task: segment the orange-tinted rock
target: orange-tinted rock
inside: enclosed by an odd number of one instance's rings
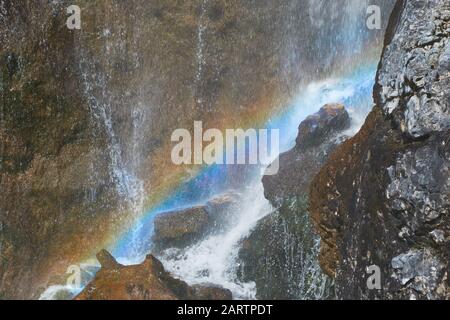
[[[340,207],[341,205],[350,203],[354,196],[354,190],[351,186],[353,185],[354,177],[361,173],[363,169],[369,165],[364,159],[363,155],[367,153],[371,144],[376,143],[375,138],[370,139],[373,131],[377,129],[381,131],[388,129],[384,120],[377,127],[377,123],[382,117],[381,112],[376,108],[368,117],[360,132],[352,138],[346,141],[331,155],[326,164],[315,177],[311,184],[310,199],[310,208],[312,218],[321,237],[321,243],[320,262],[323,269],[330,276],[335,277],[338,261],[342,258],[337,246],[340,227],[340,220],[339,213],[350,209],[346,207]],[[389,141],[390,143],[385,145],[392,147],[391,151],[387,149],[382,152],[378,152],[374,161],[382,161],[388,163],[392,160],[394,149],[401,146],[400,141]],[[374,210],[382,204],[382,199],[374,200],[373,205]],[[378,177],[374,182],[379,181],[383,177]],[[382,195],[373,194],[374,198]]]
[[[126,266],[119,264],[107,251],[103,250],[98,254],[98,259],[102,263],[102,267],[97,273],[95,277],[75,299],[78,300],[177,300],[214,299],[231,299],[231,291],[219,287],[206,285],[191,287],[183,281],[173,278],[164,268],[161,262],[151,255],[148,255],[143,263],[138,265]]]

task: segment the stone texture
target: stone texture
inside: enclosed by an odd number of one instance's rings
[[[400,282],[403,288],[401,289],[410,293],[410,299],[416,299],[418,295],[431,299],[436,299],[435,292],[441,295],[447,292],[437,292],[441,280],[445,269],[445,264],[435,257],[431,251],[426,249],[422,250],[411,250],[392,259],[391,264],[394,271],[393,278]],[[417,296],[414,292],[418,292]]]
[[[190,128],[194,120],[204,120],[205,126],[227,128],[247,127],[261,122],[286,103],[300,84],[345,68],[342,58],[350,51],[354,61],[367,59],[367,51],[354,58],[354,49],[342,45],[342,37],[336,36],[348,31],[349,23],[357,30],[364,27],[365,1],[354,1],[359,17],[350,21],[340,18],[348,14],[345,6],[305,0],[277,0],[243,1],[207,0],[204,11],[199,0],[76,1],[82,10],[82,30],[74,31],[66,29],[67,7],[74,3],[70,0],[46,1],[0,0],[0,220],[0,298],[37,298],[53,276],[64,274],[69,265],[76,264],[105,247],[113,234],[122,234],[137,217],[165,197],[179,183],[192,177],[193,169],[176,167],[170,160],[170,135],[175,128]],[[360,34],[358,42],[377,42],[383,34],[381,30]],[[379,0],[379,4],[388,12],[392,0]],[[199,32],[201,21],[205,31],[199,40]],[[322,11],[329,17],[325,23],[320,17]],[[377,55],[377,49],[368,54]]]
[[[155,218],[153,241],[157,243],[160,243],[164,246],[176,246],[176,243],[186,244],[193,239],[198,238],[205,230],[209,222],[209,215],[205,207],[195,207],[179,211],[166,213],[161,214]]]
[[[220,287],[205,285],[190,287],[184,282],[174,278],[168,273],[164,269],[163,265],[154,257],[149,255],[141,265],[125,266],[119,264],[115,260],[107,251],[104,250],[98,254],[98,259],[102,265],[95,277],[75,299],[78,300],[180,300],[193,300],[222,299],[227,300],[231,299],[231,292]]]
[[[448,280],[449,265],[448,236],[450,222],[450,182],[449,167],[450,161],[448,96],[450,91],[446,66],[446,47],[449,41],[450,22],[447,16],[449,9],[449,1],[433,1],[406,0],[397,2],[387,32],[384,52],[380,63],[374,90],[375,106],[358,135],[339,146],[315,178],[311,187],[311,214],[322,240],[320,258],[322,268],[335,279],[337,298],[345,299],[449,299]],[[365,269],[375,264],[381,268],[382,290],[369,290],[366,283],[368,276]]]
[[[291,196],[297,196],[308,192],[310,182],[314,176],[320,169],[335,147],[346,138],[341,133],[350,126],[350,118],[343,105],[335,104],[330,104],[323,107],[315,114],[310,116],[299,125],[299,132],[296,141],[296,146],[291,150],[279,156],[279,169],[278,174],[270,176],[264,176],[262,180],[264,187],[265,196],[276,207],[282,204],[283,199],[287,199]]]
[[[177,211],[161,213],[154,219],[154,230],[152,238],[153,245],[152,252],[158,254],[167,249],[176,248],[184,248],[188,247],[197,241],[218,230],[230,219],[237,213],[240,196],[237,192],[230,191],[226,193],[216,196],[209,200],[202,206],[198,206]]]
[[[346,138],[343,133],[350,125],[350,118],[343,105],[335,104],[329,104],[321,108],[317,113],[306,118],[299,126],[299,130],[295,148],[279,156],[280,169],[277,175],[263,177],[263,182],[265,195],[277,210],[258,223],[254,231],[244,240],[239,254],[241,263],[240,272],[243,281],[256,281],[257,297],[261,299],[325,299],[332,296],[331,282],[322,273],[318,266],[317,260],[319,243],[317,236],[313,229],[308,212],[308,195],[310,183],[333,150]]]
[[[420,138],[433,132],[450,130],[450,93],[448,89],[450,85],[450,71],[449,64],[450,42],[448,36],[448,21],[445,17],[445,12],[449,11],[450,5],[439,0],[432,0],[427,2],[417,2],[411,1],[405,5],[409,15],[407,20],[403,17],[392,40],[385,49],[377,80],[378,89],[376,93],[379,103],[383,105],[384,112],[391,115],[401,130],[413,138]]]

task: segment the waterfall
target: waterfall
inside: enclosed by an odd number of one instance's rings
[[[202,0],[201,6],[201,10],[198,27],[197,34],[196,59],[197,64],[197,68],[195,76],[195,87],[196,91],[195,95],[197,100],[197,105],[201,108],[203,108],[203,101],[202,92],[201,88],[204,68],[206,63],[205,58],[205,34],[207,29],[206,18],[206,12],[207,8],[208,0]]]
[[[85,39],[81,33],[77,46],[78,66],[81,76],[83,93],[88,105],[97,135],[104,135],[106,140],[106,150],[109,157],[109,163],[92,163],[90,168],[91,174],[89,179],[94,181],[98,179],[96,166],[107,166],[110,171],[110,181],[116,189],[119,205],[118,210],[123,214],[128,214],[127,218],[138,224],[137,216],[144,211],[144,202],[145,198],[144,181],[138,177],[138,171],[142,166],[140,154],[143,138],[141,132],[143,127],[148,121],[148,106],[143,103],[129,104],[115,106],[117,96],[110,89],[111,76],[108,71],[108,65],[104,65],[105,70],[97,70],[102,57],[95,57],[85,49]],[[76,296],[82,289],[94,276],[99,267],[98,262],[89,260],[79,264],[81,270],[87,277],[81,284],[81,288],[68,283],[49,286],[41,295],[39,299],[44,300],[55,300],[59,295],[68,296]],[[122,136],[117,127],[118,121],[113,117],[114,108],[123,108],[129,112],[130,130],[127,137]],[[113,51],[122,49],[124,43],[109,41],[110,32],[106,28],[101,36],[104,43],[104,54],[107,58]],[[131,239],[131,248],[138,248],[141,240],[137,231]],[[95,190],[91,189],[88,201],[93,203],[96,197]],[[122,144],[124,140],[128,142],[128,149]],[[126,161],[123,156],[126,155],[130,160]],[[136,251],[132,254],[139,255]]]
[[[123,39],[115,40],[110,40],[111,31],[105,27],[101,37],[104,50],[103,57],[95,57],[85,49],[83,33],[80,37],[78,51],[79,65],[84,93],[99,134],[105,133],[107,141],[107,149],[109,153],[111,175],[111,179],[116,187],[117,195],[125,201],[128,210],[133,214],[138,214],[143,210],[144,194],[144,182],[138,178],[137,170],[141,167],[140,148],[143,139],[140,134],[141,128],[148,119],[145,112],[147,108],[143,103],[127,104],[123,102],[117,106],[117,94],[112,91],[110,83],[111,79],[109,62],[103,63],[104,70],[99,70],[98,66],[103,58],[111,56],[115,51],[122,52],[126,46]],[[117,128],[118,120],[113,118],[113,107],[122,108],[130,113],[131,131],[127,133],[128,137],[121,136]],[[126,140],[131,147],[127,150],[122,142]],[[123,157],[124,154],[132,160],[127,162]],[[95,177],[95,168],[93,173]]]
[[[200,242],[186,249],[170,249],[163,253],[161,259],[166,268],[171,272],[191,284],[213,283],[221,285],[226,288],[230,289],[233,293],[234,298],[241,299],[254,299],[256,294],[254,284],[250,283],[241,283],[237,278],[236,272],[240,241],[255,227],[258,221],[270,213],[272,209],[269,203],[264,197],[262,185],[259,181],[254,181],[248,187],[242,196],[242,202],[239,206],[239,211],[244,214],[231,213],[231,220],[228,224],[223,226],[212,235]]]
[[[242,283],[238,278],[238,255],[241,243],[255,227],[260,220],[272,213],[273,209],[270,204],[264,197],[264,191],[259,176],[255,176],[242,191],[243,195],[238,210],[234,208],[228,214],[232,217],[212,235],[185,249],[169,249],[159,256],[165,267],[174,274],[190,284],[212,283],[220,285],[232,291],[234,298],[239,299],[254,299],[256,295],[255,283]],[[309,115],[317,111],[325,104],[331,101],[345,104],[352,117],[352,127],[345,133],[349,135],[356,133],[372,105],[371,92],[375,75],[376,64],[369,67],[342,77],[312,83],[299,93],[290,108],[284,114],[270,120],[267,126],[273,128],[283,128],[280,143],[283,152],[292,147],[296,137],[298,124]],[[284,232],[286,244],[284,248],[287,262],[286,271],[291,273],[298,272],[298,274],[291,274],[290,278],[297,283],[292,284],[292,290],[296,290],[298,299],[314,296],[319,300],[325,293],[325,281],[320,274],[320,269],[317,259],[319,244],[317,239],[312,252],[300,250],[293,252],[299,244],[292,243],[292,235],[285,229],[281,228],[279,232]],[[317,281],[307,284],[306,277],[317,277]]]
[[[207,26],[205,20],[206,11],[208,0],[202,0],[201,11],[197,34],[197,46],[196,51],[197,67],[196,78],[195,76],[197,86],[200,86],[202,78],[203,68],[205,64],[204,50],[205,46],[205,39],[204,39]]]
[[[280,26],[268,26],[268,30],[278,31],[281,39],[276,39],[274,47],[281,57],[277,76],[288,92],[289,102],[267,120],[266,127],[280,130],[280,145],[283,152],[292,147],[295,141],[298,126],[301,121],[327,103],[343,103],[348,109],[353,121],[352,127],[346,134],[353,135],[360,127],[372,105],[371,93],[375,75],[377,57],[364,51],[373,46],[380,49],[382,32],[371,31],[365,28],[366,9],[369,1],[353,0],[290,0],[282,4]],[[138,262],[149,252],[150,232],[149,224],[156,214],[208,201],[195,193],[202,193],[194,188],[186,188],[191,194],[178,195],[182,187],[174,189],[160,205],[143,215],[145,195],[144,184],[140,172],[144,166],[140,155],[144,146],[143,128],[150,122],[149,106],[144,103],[148,97],[143,97],[138,101],[129,102],[111,88],[112,77],[108,72],[108,57],[115,52],[118,56],[128,49],[124,39],[109,40],[110,31],[106,29],[103,33],[101,57],[97,59],[85,47],[83,37],[79,39],[79,64],[84,94],[100,136],[105,134],[111,177],[118,195],[125,203],[126,211],[138,218],[125,236],[117,236],[116,242],[110,249],[119,253],[118,261],[127,265]],[[166,250],[159,256],[166,269],[189,284],[211,283],[220,285],[231,290],[236,299],[256,299],[256,283],[245,283],[239,280],[238,274],[239,252],[242,242],[255,228],[261,220],[271,214],[274,210],[265,198],[260,176],[256,173],[237,190],[241,195],[240,209],[228,213],[232,218],[206,237],[188,248]],[[199,111],[207,112],[212,110],[204,110],[205,101],[204,86],[207,64],[211,55],[206,39],[213,24],[208,17],[209,0],[202,0],[199,11],[193,24],[193,36],[192,61],[185,62],[193,66],[187,78],[191,81],[188,85]],[[307,287],[305,279],[321,272],[315,255],[300,251],[296,252],[288,231],[284,227],[286,238],[285,254],[287,258],[287,270],[300,299],[312,292],[319,299],[324,291],[319,280],[316,287]],[[221,187],[222,179],[216,179],[207,168],[199,171],[217,185],[209,185],[206,194],[216,190],[223,191]],[[129,117],[125,117],[130,130],[120,130],[121,119],[116,115],[118,107],[127,110]],[[51,299],[67,286],[53,286],[43,293],[42,298]],[[387,9],[391,0],[373,0]],[[299,274],[294,274],[298,266],[299,255],[302,268]],[[150,86],[160,87],[149,80],[141,87]],[[96,179],[96,172],[94,164],[92,170],[92,179]],[[157,75],[164,76],[161,70],[155,67]],[[171,93],[160,97],[169,99],[173,98]],[[189,180],[180,182],[181,186],[189,185]],[[155,110],[164,113],[161,107],[156,105]],[[239,88],[240,83],[232,83],[233,88]],[[260,115],[256,105],[255,120]],[[319,246],[318,241],[314,248],[316,254]],[[172,114],[175,119],[183,114]],[[158,63],[150,60],[149,65]]]
[[[285,10],[286,20],[283,27],[285,28],[282,51],[284,55],[283,73],[287,75],[299,72],[309,83],[292,94],[293,100],[292,104],[286,107],[284,112],[268,121],[267,127],[278,128],[282,131],[281,145],[284,151],[292,147],[296,137],[298,124],[309,115],[315,112],[326,103],[339,102],[346,106],[352,118],[352,127],[344,134],[351,135],[356,133],[364,120],[372,105],[371,93],[376,69],[376,57],[364,57],[363,52],[366,42],[371,36],[365,26],[365,18],[368,1],[352,0],[343,0],[344,4],[333,1],[318,1],[306,0],[305,4],[307,9],[310,29],[305,43],[295,39],[299,31],[293,27],[299,24],[292,12],[297,3],[292,2]],[[204,239],[187,248],[166,250],[158,257],[170,272],[191,284],[211,283],[220,285],[231,290],[236,299],[254,299],[256,295],[255,283],[242,283],[237,276],[238,255],[242,241],[255,228],[259,221],[271,213],[273,209],[265,198],[259,175],[255,177],[239,190],[243,195],[238,212],[230,212],[231,219]],[[301,251],[293,253],[294,247],[286,229],[286,249],[287,262],[286,271],[292,273],[289,277],[298,282],[292,285],[298,292],[298,298],[309,296],[320,298],[324,293],[324,282],[319,278],[320,269],[316,256],[319,249],[318,240],[311,253]],[[195,85],[197,105],[201,107],[203,103],[201,93],[204,68],[206,64],[206,53],[205,36],[207,25],[206,18],[207,0],[202,0],[197,32]],[[302,61],[305,56],[315,61],[319,56],[324,67],[322,73],[318,73]],[[352,56],[363,57],[362,61],[344,66],[338,61],[344,59],[351,60]],[[307,287],[305,278],[318,276],[318,280],[311,287]],[[126,257],[121,261],[133,261],[149,252],[141,252],[134,257]],[[301,264],[300,274],[293,274],[298,267]],[[316,32],[321,36],[312,38]]]

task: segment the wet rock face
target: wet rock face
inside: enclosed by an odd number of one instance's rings
[[[296,142],[296,148],[303,151],[311,147],[317,146],[333,136],[335,137],[340,131],[347,129],[350,125],[350,118],[344,106],[339,104],[330,104],[322,107],[319,112],[308,117],[299,125],[299,133]]]
[[[284,199],[281,207],[259,222],[257,226],[249,236],[242,241],[239,253],[239,267],[238,275],[240,280],[244,282],[256,282],[256,299],[269,300],[321,300],[333,297],[332,282],[322,271],[318,265],[319,239],[313,228],[307,209],[308,202],[307,198],[298,196]]]
[[[261,299],[325,299],[331,297],[331,282],[322,273],[317,264],[319,242],[311,224],[308,212],[308,193],[311,180],[338,144],[346,139],[344,132],[350,125],[350,118],[343,105],[331,104],[323,107],[315,114],[310,116],[300,124],[295,148],[279,156],[280,169],[277,175],[263,177],[265,195],[276,209],[273,213],[261,221],[249,237],[244,240],[239,254],[241,262],[240,271],[240,276],[243,281],[255,281],[257,289],[257,297]]]
[[[0,294],[0,298],[37,298],[40,284],[47,281],[49,273],[64,272],[87,248],[92,246],[94,238],[98,238],[99,229],[93,226],[103,224],[106,216],[114,220],[115,208],[119,206],[119,198],[110,175],[109,156],[105,148],[106,140],[103,132],[95,132],[94,127],[79,79],[77,58],[74,49],[74,36],[64,27],[65,23],[64,12],[44,1],[29,3],[2,0],[0,18],[0,115],[0,226]],[[109,229],[103,225],[102,233],[108,233]],[[79,247],[81,234],[85,243]],[[79,239],[72,242],[68,239]]]
[[[450,29],[450,4],[439,0],[426,1],[428,2],[408,1],[405,5],[405,11],[408,15],[408,19],[403,19],[396,32],[390,44],[385,48],[383,60],[378,75],[376,96],[386,114],[392,114],[395,122],[403,132],[414,138],[419,138],[437,131],[444,131],[450,129],[450,94],[449,90],[450,82],[450,42],[448,36]]]
[[[407,233],[416,233],[423,230],[424,224],[431,224],[448,214],[450,202],[450,195],[446,192],[442,192],[450,189],[449,158],[448,148],[444,144],[435,146],[426,145],[415,150],[410,150],[398,156],[394,165],[388,168],[388,171],[391,182],[387,188],[388,205],[395,210],[398,215],[401,215],[407,226],[405,229]]]
[[[343,105],[336,104],[331,104],[323,107],[315,114],[310,116],[300,124],[295,148],[279,156],[279,171],[277,175],[267,176],[263,176],[263,182],[265,195],[275,207],[279,207],[285,199],[307,193],[310,182],[336,146],[345,139],[342,132],[350,126],[350,118]]]
[[[335,279],[337,298],[365,299],[370,298],[423,299],[440,299],[449,298],[448,276],[450,212],[450,179],[449,168],[450,162],[448,97],[450,90],[446,60],[450,33],[448,16],[449,5],[447,1],[425,1],[407,0],[398,1],[388,29],[384,53],[379,68],[374,94],[376,105],[358,134],[338,148],[314,180],[311,187],[311,206],[312,216],[322,240],[320,259],[322,268]],[[374,265],[380,267],[382,290],[370,290],[367,285],[367,268]]]
[[[229,192],[215,197],[211,199],[203,206],[199,206],[177,211],[163,213],[157,216],[154,221],[154,232],[152,238],[153,245],[151,250],[155,253],[160,253],[166,249],[177,248],[186,248],[204,237],[220,228],[238,210],[237,205],[239,198],[239,194],[233,192]]]
[[[448,292],[445,284],[441,283],[443,272],[446,266],[428,249],[421,250],[411,250],[392,259],[391,265],[394,270],[394,274],[392,276],[396,281],[400,282],[403,287],[402,289],[409,292],[416,292],[420,295],[429,299],[433,299],[438,297],[435,293],[441,296],[445,296]],[[416,294],[412,293],[410,298],[413,299],[417,298]]]
[[[97,256],[102,266],[92,281],[75,299],[78,300],[180,300],[205,300],[209,299],[226,300],[231,300],[231,291],[216,286],[202,285],[192,287],[188,286],[185,282],[174,278],[164,270],[163,264],[150,254],[143,263],[139,265],[129,266],[120,265],[107,251],[103,250]]]
[[[177,242],[183,244],[187,244],[188,240],[199,236],[205,229],[209,221],[209,217],[208,213],[204,207],[196,207],[180,211],[165,213],[159,216],[155,219],[153,241],[159,243],[163,243],[167,246],[175,246]]]

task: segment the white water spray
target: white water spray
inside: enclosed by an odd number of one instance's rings
[[[257,225],[259,221],[271,213],[273,209],[268,201],[264,198],[264,192],[260,177],[256,177],[254,181],[249,183],[247,189],[243,195],[237,212],[231,212],[232,217],[218,232],[195,244],[185,249],[168,249],[159,257],[168,271],[190,284],[200,284],[207,283],[219,285],[232,291],[234,299],[256,299],[256,288],[254,283],[243,283],[239,281],[237,274],[239,266],[238,255],[241,247],[241,243]],[[371,100],[370,95],[361,101],[356,87],[362,79],[358,78],[339,78],[312,83],[301,92],[288,117],[275,125],[286,127],[281,145],[290,148],[296,136],[298,124],[307,116],[317,111],[326,103],[356,100],[363,105],[352,106],[346,106],[352,117],[352,127],[342,135],[350,136],[357,132],[367,114]],[[320,245],[318,241],[311,252],[306,250],[294,251],[296,238],[290,239],[290,234],[285,225],[286,243],[283,249],[287,260],[286,270],[299,273],[290,277],[299,283],[291,284],[299,298],[314,296],[318,299],[323,298],[327,279],[323,277],[314,252],[318,251]],[[372,72],[368,72],[363,78],[372,78]],[[315,277],[316,281],[308,281],[308,277]]]
[[[231,290],[235,299],[255,299],[256,291],[254,283],[242,283],[238,281],[236,274],[238,254],[240,247],[240,243],[252,230],[257,225],[258,221],[270,213],[273,210],[269,203],[264,197],[263,188],[261,182],[257,181],[250,186],[243,196],[242,204],[239,208],[239,212],[231,222],[216,234],[212,235],[199,243],[192,246],[186,249],[169,249],[162,255],[161,259],[166,268],[175,275],[191,284],[197,284],[208,283],[217,284]]]
[[[204,57],[205,43],[205,33],[207,29],[207,25],[205,19],[208,0],[202,0],[201,11],[198,28],[197,35],[197,46],[196,50],[197,68],[195,79],[196,90],[199,90],[200,86],[202,85],[203,71],[206,62]],[[201,96],[197,97],[197,103],[200,105],[204,102]]]

